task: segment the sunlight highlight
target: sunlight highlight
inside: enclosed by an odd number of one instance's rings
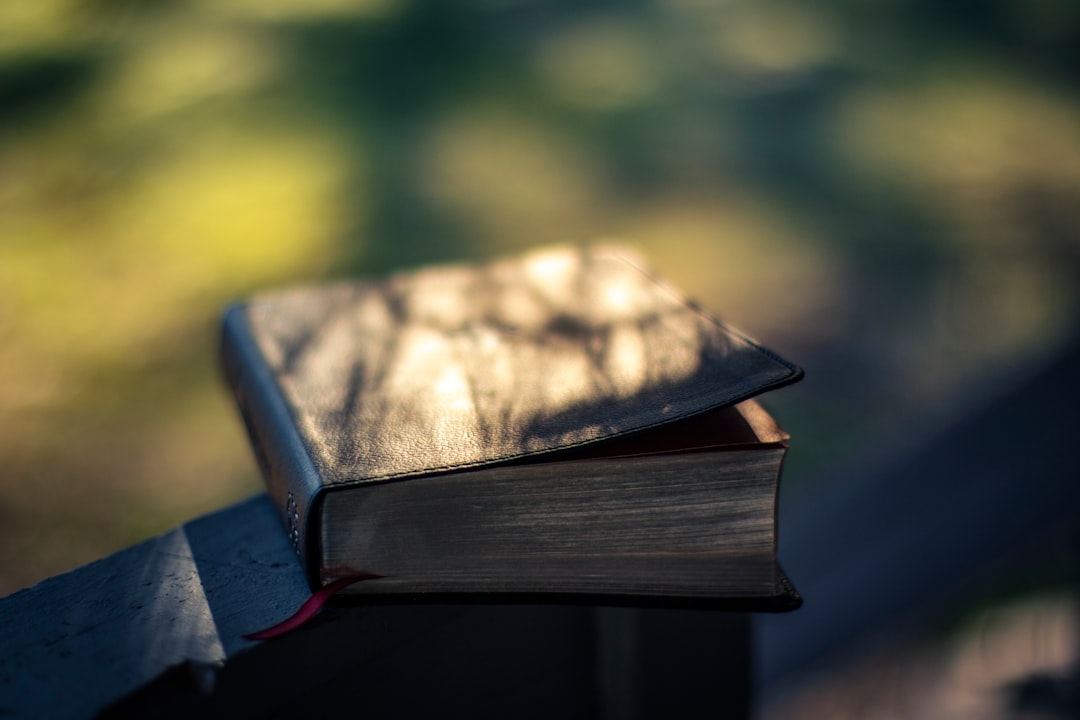
[[[197,27],[173,28],[142,33],[136,46],[120,62],[97,100],[103,111],[117,114],[114,121],[125,125],[146,120],[215,100],[228,99],[235,101],[237,95],[254,91],[269,80],[274,69],[275,57],[258,35],[235,29]]]
[[[421,186],[429,198],[472,223],[480,237],[504,249],[586,238],[594,233],[588,229],[605,205],[602,189],[602,178],[587,149],[524,115],[517,116],[504,110],[474,109],[441,121],[429,137],[428,147],[421,155],[425,163]]]
[[[0,2],[0,57],[17,55],[21,53],[34,53],[46,50],[59,50],[70,49],[72,42],[80,33],[82,29],[79,16],[80,0],[36,0],[32,2]]]
[[[358,18],[377,18],[390,14],[404,5],[400,0],[232,0],[224,3],[213,0],[199,0],[199,4],[208,12],[246,19],[276,22],[326,20]]]
[[[434,391],[439,400],[440,407],[457,413],[473,411],[473,405],[470,395],[470,386],[460,367],[451,365],[443,370],[434,382]]]
[[[662,70],[651,42],[650,31],[616,17],[601,17],[579,22],[548,40],[537,56],[537,66],[544,81],[560,99],[570,104],[593,110],[606,110],[643,103],[651,98],[662,85]]]
[[[730,69],[754,73],[792,73],[812,69],[825,63],[840,53],[841,41],[839,30],[820,6],[809,6],[805,4],[742,2],[713,15],[711,51],[714,57]]]

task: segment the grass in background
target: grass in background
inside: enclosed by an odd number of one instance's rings
[[[1080,262],[1080,107],[1077,103],[1078,12],[1072,3],[1049,0],[957,8],[927,1],[861,4],[672,0],[616,5],[542,2],[244,1],[43,0],[0,5],[0,593],[13,590],[146,537],[260,488],[243,436],[215,371],[216,320],[224,304],[263,286],[382,272],[423,262],[486,257],[542,243],[618,238],[637,245],[664,274],[712,310],[809,368],[809,380],[775,399],[776,411],[798,442],[787,474],[794,482],[924,406],[1050,349],[1074,330]]]

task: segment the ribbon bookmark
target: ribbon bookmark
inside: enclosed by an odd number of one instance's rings
[[[368,573],[362,573],[345,577],[329,583],[311,595],[294,614],[276,625],[251,633],[243,635],[243,639],[255,641],[265,640],[281,636],[303,625],[313,617],[331,597],[351,585],[364,580],[376,579],[384,576]]]

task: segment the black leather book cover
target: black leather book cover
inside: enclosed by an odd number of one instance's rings
[[[265,293],[227,311],[223,323],[223,362],[268,485],[301,558],[309,562],[308,516],[326,490],[531,459],[647,430],[737,402],[800,379],[801,370],[690,303],[621,250],[603,247],[550,249],[480,265],[454,265],[408,271],[387,278]]]

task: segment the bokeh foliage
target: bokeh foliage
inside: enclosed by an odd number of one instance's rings
[[[498,0],[421,3],[404,0],[38,0],[0,4],[0,592],[13,590],[257,490],[260,484],[215,369],[216,319],[223,305],[260,287],[387,271],[428,261],[481,258],[542,243],[618,238],[636,245],[663,273],[708,307],[809,368],[810,380],[775,403],[798,441],[789,475],[835,461],[914,411],[1050,349],[1073,331],[1080,277],[1080,6],[1066,0],[937,3],[927,0],[816,3],[683,0],[617,3]]]

